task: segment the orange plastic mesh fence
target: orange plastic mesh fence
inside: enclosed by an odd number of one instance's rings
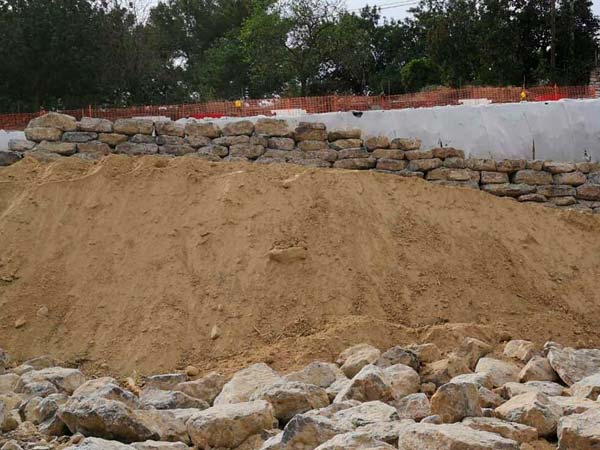
[[[246,99],[239,101],[224,101],[192,104],[139,106],[124,108],[96,108],[90,107],[72,110],[63,110],[59,112],[71,115],[79,119],[84,116],[114,120],[121,118],[144,116],[164,116],[175,120],[188,117],[217,117],[226,116],[239,117],[261,115],[316,113],[347,111],[361,111],[379,109],[396,109],[454,105],[473,102],[478,103],[510,103],[522,101],[520,87],[469,87],[458,89],[442,88],[430,91],[409,94],[382,96],[337,96],[255,99]],[[595,98],[596,92],[592,86],[540,86],[526,89],[526,101],[552,101],[564,98]],[[34,113],[5,114],[0,116],[0,129],[13,130],[23,130],[30,120],[47,112],[39,111]]]

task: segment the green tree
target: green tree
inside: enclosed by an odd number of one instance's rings
[[[414,59],[409,62],[402,68],[401,73],[402,82],[407,91],[412,92],[418,91],[427,86],[440,84],[440,79],[439,68],[427,58],[420,58],[418,59]]]

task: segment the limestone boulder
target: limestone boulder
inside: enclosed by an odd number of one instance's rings
[[[529,170],[520,170],[515,173],[513,177],[513,182],[517,184],[538,185],[543,185],[552,184],[553,180],[552,176],[550,173],[543,171]]]
[[[564,394],[564,387],[559,384],[553,382],[532,381],[523,383],[510,382],[505,384],[499,389],[507,399],[529,392],[540,392],[548,396],[559,396]]]
[[[142,143],[124,142],[116,145],[116,152],[129,155],[150,155],[158,153],[158,147],[156,144],[148,143]]]
[[[390,401],[392,398],[392,386],[384,370],[377,366],[370,364],[363,367],[339,392],[335,397],[334,402],[340,402],[350,400],[356,400],[362,402],[375,400]]]
[[[334,141],[329,144],[331,148],[335,150],[356,149],[361,148],[364,142],[360,139],[341,139]]]
[[[400,159],[395,159],[381,158],[377,160],[376,169],[380,170],[389,171],[401,171],[406,169],[408,162],[404,160]]]
[[[337,435],[350,431],[352,430],[341,425],[328,418],[315,415],[303,414],[294,416],[286,425],[282,433],[266,442],[260,450],[312,450]]]
[[[323,140],[314,140],[308,139],[310,140],[303,140],[297,143],[299,150],[307,152],[319,151],[324,150],[329,150],[328,143]]]
[[[478,417],[482,415],[481,409],[479,405],[479,399],[478,388],[475,384],[469,383],[448,383],[441,386],[431,398],[431,413],[439,416],[443,423],[453,423],[461,421],[464,417]]]
[[[219,447],[228,448],[235,448],[241,445],[247,438],[264,430],[271,429],[276,422],[271,405],[265,401],[258,401],[219,405],[207,409],[192,416],[186,423],[189,435],[193,444],[199,448]]]
[[[15,386],[15,392],[44,397],[50,394],[62,392],[70,395],[81,385],[85,382],[85,377],[79,370],[57,367],[30,371],[22,375]]]
[[[66,447],[64,450],[133,450],[135,447],[121,443],[121,442],[110,440],[93,437],[87,437],[80,442],[74,445]]]
[[[365,147],[370,151],[377,149],[384,149],[389,148],[390,144],[390,139],[385,136],[374,136],[367,138],[364,142]]]
[[[245,135],[250,136],[254,131],[254,125],[251,121],[247,120],[241,120],[227,123],[223,128],[222,133],[225,136],[232,136]]]
[[[585,412],[591,409],[600,409],[600,401],[593,401],[585,398],[564,396],[556,396],[554,397],[549,397],[549,400],[554,403],[561,408],[563,412],[563,416],[575,414],[580,414]]]
[[[573,384],[571,387],[571,394],[575,397],[585,398],[593,400],[597,400],[600,394],[600,372],[591,375],[586,377]]]
[[[314,449],[317,450],[392,450],[397,448],[384,442],[380,441],[365,433],[355,431],[337,435]]]
[[[28,124],[27,128],[41,127],[42,128],[53,128],[58,129],[62,131],[75,131],[77,128],[77,123],[75,118],[71,116],[54,112],[50,112],[39,117],[32,119]]]
[[[168,442],[162,441],[146,440],[148,441],[132,443],[130,447],[136,450],[189,450],[189,447],[185,443],[181,442]]]
[[[271,385],[283,380],[277,373],[267,365],[263,363],[257,363],[235,373],[231,380],[225,384],[222,390],[214,401],[214,405],[221,405],[225,404],[247,402],[255,392],[265,386]]]
[[[552,198],[557,197],[576,196],[576,190],[573,186],[563,185],[549,185],[547,186],[538,186],[536,190],[537,193],[546,197]]]
[[[345,408],[334,413],[330,418],[344,428],[353,429],[370,424],[385,422],[390,422],[399,420],[399,416],[396,408],[380,401],[368,401],[349,408]]]
[[[505,356],[516,359],[526,364],[532,357],[536,355],[537,351],[535,344],[533,342],[524,340],[511,340],[505,344],[503,352]]]
[[[8,149],[12,152],[24,152],[32,150],[35,146],[35,142],[24,139],[10,139],[8,142]]]
[[[488,373],[484,372],[478,373],[472,373],[464,374],[454,377],[449,381],[452,383],[473,383],[479,387],[483,387],[488,389],[492,389],[493,385],[491,377]]]
[[[242,157],[250,159],[255,159],[261,156],[265,152],[265,148],[261,145],[256,145],[248,143],[249,144],[238,144],[230,146],[230,156],[235,157]]]
[[[421,140],[418,138],[395,138],[390,141],[390,149],[399,149],[404,151],[417,150],[421,147]]]
[[[271,149],[275,149],[287,151],[291,151],[295,148],[295,143],[293,139],[285,137],[270,137],[267,142],[267,146]]]
[[[438,147],[431,150],[434,158],[446,159],[447,158],[459,158],[464,159],[464,151],[462,150],[451,147]]]
[[[78,153],[90,156],[91,157],[101,157],[109,154],[111,150],[109,145],[96,140],[91,142],[81,143],[77,144],[77,149]]]
[[[519,381],[523,383],[529,381],[549,381],[553,382],[558,381],[559,377],[551,365],[547,358],[540,356],[534,356],[528,361],[519,374]]]
[[[548,361],[563,382],[570,386],[588,376],[593,375],[600,371],[600,349],[575,349],[567,347],[563,347],[553,342],[548,342],[544,347],[547,354]]]
[[[329,131],[328,136],[328,141],[332,142],[343,139],[361,139],[362,130],[358,128],[347,128],[345,129],[341,129],[333,130]]]
[[[110,377],[101,377],[101,378],[90,380],[79,386],[73,393],[73,397],[97,397],[109,400],[117,401],[122,403],[133,409],[139,409],[141,406],[138,397],[131,392],[122,388],[114,378]]]
[[[530,392],[513,397],[495,410],[495,415],[499,418],[508,421],[515,422],[527,425],[537,429],[539,435],[543,437],[552,436],[556,431],[558,421],[562,415],[562,409],[554,403],[552,403],[546,395],[538,392]]]
[[[431,363],[437,361],[441,359],[441,353],[439,349],[436,344],[430,343],[425,343],[423,344],[412,345],[407,348],[416,355],[420,364],[426,364]]]
[[[495,409],[506,401],[503,397],[489,389],[480,386],[478,389],[479,399],[479,404],[481,408],[490,408]]]
[[[406,396],[399,400],[396,400],[393,404],[396,408],[398,415],[401,419],[411,419],[419,421],[428,416],[431,415],[431,406],[428,397],[423,393],[414,393]]]
[[[505,421],[497,418],[489,417],[468,417],[463,420],[462,423],[467,426],[476,430],[489,432],[498,434],[503,437],[520,443],[534,441],[538,439],[538,433],[535,428],[519,423]]]
[[[459,375],[472,372],[463,359],[454,354],[450,354],[448,357],[428,364],[421,370],[421,377],[423,382],[431,382],[438,386],[448,383],[453,378]]]
[[[251,400],[264,400],[270,403],[273,408],[273,415],[279,420],[285,422],[289,421],[292,417],[310,410],[322,408],[329,405],[329,398],[326,392],[323,388],[310,384],[292,381],[278,383],[259,389],[251,396]]]
[[[338,160],[334,162],[333,166],[334,168],[354,170],[366,170],[370,169],[375,168],[377,160],[371,157],[362,157],[358,158],[351,158]]]
[[[419,392],[421,381],[419,374],[412,368],[403,364],[395,364],[384,369],[384,373],[391,390],[392,399],[399,400],[408,395]]]
[[[111,121],[104,119],[87,117],[83,117],[77,124],[77,130],[86,132],[105,133],[112,133],[113,129],[113,125]]]
[[[233,145],[247,144],[250,143],[250,137],[247,135],[226,135],[228,136],[223,136],[212,140],[212,144],[216,145],[229,147]]]
[[[410,161],[406,169],[410,171],[415,171],[424,172],[435,169],[442,166],[442,160],[438,158],[433,158],[429,159],[415,159]]]
[[[211,372],[203,377],[192,381],[185,381],[175,384],[172,389],[175,391],[180,391],[192,397],[202,400],[210,405],[221,391],[226,382],[225,376],[217,372]]]
[[[185,134],[185,126],[184,124],[172,121],[157,121],[155,124],[156,134],[160,136],[171,136],[183,138]]]
[[[42,141],[37,145],[35,149],[35,153],[48,153],[55,154],[63,156],[71,156],[77,152],[77,144],[73,143],[66,142],[62,142]]]
[[[113,133],[99,133],[98,138],[99,141],[108,145],[115,148],[118,144],[128,141],[128,136],[123,134]]]
[[[578,172],[563,173],[554,175],[553,180],[555,184],[565,185],[578,186],[586,183],[587,179],[586,175],[581,172],[577,171]]]
[[[498,172],[482,171],[481,174],[481,184],[505,184],[509,182],[509,178],[507,173],[502,172]]]
[[[509,382],[518,382],[521,368],[517,364],[488,357],[484,357],[479,360],[475,368],[475,373],[486,373],[490,376],[493,387],[499,387]]]
[[[221,130],[219,126],[211,122],[205,122],[195,121],[189,120],[185,125],[185,136],[195,138],[200,137],[204,137],[212,139],[217,138],[221,135]]]
[[[527,160],[516,160],[504,159],[506,160],[496,161],[496,171],[501,172],[513,173],[525,169],[527,165]]]
[[[114,122],[113,127],[114,132],[120,134],[124,134],[130,136],[138,134],[147,135],[152,135],[154,128],[154,122],[150,119],[119,119]]]
[[[413,425],[416,421],[409,419],[403,419],[399,420],[395,420],[387,422],[376,422],[361,426],[356,428],[355,431],[365,433],[378,440],[395,446],[397,444],[399,436],[403,431],[404,428],[408,426]]]
[[[67,132],[63,133],[62,137],[62,141],[66,142],[83,143],[95,140],[98,138],[98,134],[94,132],[72,131],[74,132]]]
[[[349,159],[366,158],[370,158],[370,154],[366,149],[360,148],[349,148],[345,149],[338,150],[338,160]]]
[[[398,450],[436,449],[461,450],[519,450],[519,443],[513,440],[504,438],[498,434],[485,431],[476,430],[463,424],[458,423],[454,424],[443,424],[439,425],[427,423],[420,423],[405,427],[399,437],[398,444]]]
[[[254,130],[256,134],[268,136],[273,137],[287,137],[291,135],[291,132],[288,125],[287,121],[281,119],[267,118],[260,118],[255,122],[254,126]]]
[[[336,364],[324,362],[313,362],[302,369],[298,371],[289,373],[283,377],[287,381],[297,381],[297,382],[310,384],[324,388],[331,386],[336,380],[343,380],[347,379],[346,376]]]
[[[501,196],[518,197],[522,195],[531,194],[535,192],[537,187],[525,184],[520,184],[507,183],[503,184],[481,184],[481,190],[497,196]]]
[[[558,437],[559,449],[564,450],[595,450],[600,448],[600,409],[593,409],[584,413],[572,415],[561,418],[558,427]]]
[[[152,388],[146,388],[141,392],[140,399],[142,408],[147,409],[184,409],[188,408],[205,409],[209,407],[209,404],[203,400],[198,398],[192,397],[180,391],[175,391],[163,390]]]
[[[44,141],[51,142],[60,141],[63,133],[64,132],[57,128],[27,127],[24,131],[25,136],[27,140],[36,142],[40,142]]]
[[[543,161],[543,170],[544,170],[552,174],[556,174],[572,172],[576,170],[576,164],[568,162],[552,161]]]
[[[465,360],[468,367],[472,370],[476,367],[478,360],[492,351],[492,347],[488,344],[478,339],[470,337],[466,337],[461,343],[456,352],[456,356]]]
[[[600,184],[595,184],[588,183],[580,185],[576,189],[576,197],[579,199],[593,201],[600,201]]]
[[[349,348],[341,352],[338,357],[336,362],[341,366],[341,369],[347,377],[354,377],[365,365],[375,363],[381,354],[379,350],[371,345],[365,343],[361,343]]]
[[[406,349],[400,346],[394,346],[382,354],[375,363],[378,367],[386,368],[396,364],[402,364],[410,367],[414,370],[418,372],[420,364],[416,353],[409,349]]]
[[[305,141],[309,140],[314,141],[326,141],[328,136],[325,124],[321,123],[304,122],[300,122],[295,130],[294,135],[296,141]]]
[[[14,392],[15,389],[20,377],[16,374],[12,373],[7,373],[0,376],[0,394],[2,394],[10,392]]]

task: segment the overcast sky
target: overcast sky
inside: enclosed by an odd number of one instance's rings
[[[381,12],[383,16],[393,18],[399,19],[407,16],[407,10],[411,8],[411,7],[419,2],[415,0],[372,0],[368,1],[362,0],[346,0],[347,9],[354,9],[358,10],[367,4],[381,6],[382,10]],[[600,0],[593,0],[593,10],[596,15],[600,15]]]

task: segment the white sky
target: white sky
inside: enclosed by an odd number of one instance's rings
[[[407,11],[413,5],[419,2],[415,0],[346,0],[347,9],[360,9],[367,4],[372,5],[377,5],[382,7],[381,16],[399,19],[403,18],[407,16]],[[593,10],[596,15],[600,15],[600,0],[593,0]]]

